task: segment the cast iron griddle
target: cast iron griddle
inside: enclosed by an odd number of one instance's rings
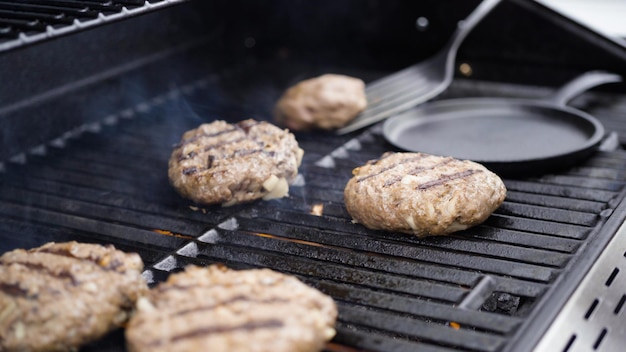
[[[552,97],[542,100],[529,100],[494,98],[479,98],[444,100],[424,105],[389,119],[384,126],[384,135],[390,143],[404,150],[448,156],[476,161],[500,173],[511,176],[545,172],[559,167],[568,166],[589,155],[600,142],[604,134],[604,127],[594,116],[564,105],[569,99],[596,85],[621,81],[621,76],[602,72],[590,72],[580,76],[564,86]]]

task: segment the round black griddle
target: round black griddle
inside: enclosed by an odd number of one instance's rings
[[[565,106],[570,99],[591,88],[603,84],[621,81],[621,77],[614,74],[594,71],[586,73],[567,83],[552,96],[541,100],[494,98],[476,98],[444,100],[426,104],[388,119],[383,126],[384,136],[391,144],[406,151],[421,152],[476,161],[502,175],[515,177],[543,173],[575,164],[591,154],[599,144],[604,135],[604,128],[596,118],[582,111]]]

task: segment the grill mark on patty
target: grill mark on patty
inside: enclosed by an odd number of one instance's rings
[[[237,145],[243,142],[249,141],[259,145],[258,149],[243,148],[234,150],[231,154],[223,156],[219,156],[212,154],[208,154],[205,168],[194,166],[182,169],[181,171],[183,175],[192,175],[205,170],[211,169],[216,161],[222,159],[228,159],[238,157],[242,157],[258,153],[263,153],[271,157],[276,157],[276,151],[265,151],[266,142],[259,137],[263,135],[273,135],[275,132],[268,132],[265,128],[254,132],[256,134],[249,134],[250,130],[255,126],[259,126],[266,123],[262,121],[246,120],[235,124],[233,128],[210,134],[205,134],[187,139],[178,144],[182,145],[190,143],[202,137],[215,137],[230,132],[241,131],[246,134],[242,137],[241,134],[230,136],[223,141],[202,147],[199,152],[195,150],[190,152],[186,155],[179,155],[177,159],[179,162],[197,157],[198,156],[203,157],[204,154],[213,150],[222,148],[229,145],[234,145],[230,148],[235,149]]]
[[[431,166],[419,166],[412,169],[405,175],[399,175],[392,178],[386,181],[383,185],[383,187],[388,187],[402,180],[403,176],[410,175],[414,176],[429,170],[433,170],[437,168],[445,165],[453,161],[453,158],[446,158],[445,160],[439,163],[435,164]]]
[[[175,343],[183,340],[204,337],[210,335],[232,332],[241,330],[248,331],[259,329],[274,329],[283,327],[284,325],[282,321],[277,319],[267,319],[265,320],[249,322],[243,324],[231,326],[222,325],[202,327],[189,331],[185,333],[173,336],[168,341],[160,340],[153,341],[148,343],[147,346],[154,347],[161,345],[168,342]]]
[[[212,168],[213,164],[216,160],[225,160],[239,157],[243,157],[259,153],[264,154],[270,157],[275,157],[276,153],[275,151],[267,151],[263,149],[239,149],[228,155],[226,155],[220,158],[211,154],[208,159],[209,163],[209,166],[205,168],[191,167],[185,168],[181,170],[182,174],[187,176],[195,174],[199,172],[208,170]]]
[[[228,139],[221,142],[206,146],[201,150],[201,153],[205,153],[210,151],[214,149],[220,148],[226,146],[230,144],[235,144],[251,139],[246,137],[240,137],[233,139]],[[186,155],[182,155],[177,158],[179,162],[196,157],[199,154],[195,151],[192,151]]]
[[[55,272],[50,268],[41,263],[37,263],[27,262],[18,260],[14,260],[9,263],[4,262],[1,264],[17,264],[25,267],[31,270],[39,273],[46,274],[51,277],[59,279],[69,279],[73,285],[79,285],[80,281],[70,272],[67,271]]]
[[[420,154],[420,155],[400,160],[397,162],[389,166],[383,168],[374,173],[358,178],[356,182],[360,183],[361,182],[370,178],[377,176],[401,165],[404,164],[420,160],[421,159],[428,157],[428,155],[422,154]]]
[[[184,140],[174,145],[174,150],[188,144],[195,142],[202,138],[211,138],[219,136],[225,134],[238,131],[243,131],[247,136],[252,127],[262,124],[261,123],[263,122],[259,121],[246,120],[240,122],[236,124],[232,127],[227,129],[212,133],[206,134],[200,134]],[[245,137],[242,137],[235,140],[227,140],[223,142],[210,146],[205,147],[203,151],[206,151],[209,149],[216,148],[228,144],[237,142],[242,140],[249,139]],[[189,155],[186,157],[181,156],[182,160],[194,157]],[[256,138],[251,138],[256,141]]]
[[[437,186],[453,180],[467,177],[476,173],[482,172],[482,170],[471,169],[460,172],[448,175],[443,175],[438,178],[422,184],[417,187],[418,190],[423,190]]]
[[[17,284],[0,283],[0,291],[9,296],[16,297],[29,297],[28,290],[24,289],[18,284]]]
[[[244,136],[245,137],[241,137],[233,139],[228,139],[221,142],[210,145],[204,147],[202,151],[207,152],[213,149],[216,149],[230,144],[234,144],[250,139],[248,138]]]
[[[252,136],[247,135],[245,136],[233,139],[228,139],[221,142],[205,146],[202,150],[202,154],[208,152],[212,150],[224,147],[230,144],[236,144],[241,142],[250,141],[254,142],[259,145],[261,149],[265,146],[265,142],[259,139]],[[197,156],[198,154],[195,150],[185,155],[181,155],[178,159],[179,162],[185,160],[190,159]],[[212,163],[217,157],[214,157],[214,159],[209,161],[208,165],[211,165]],[[242,154],[245,155],[252,154],[254,153]],[[256,150],[257,149],[251,149]]]
[[[241,282],[216,283],[209,285],[203,285],[193,284],[189,285],[179,284],[174,284],[160,285],[155,288],[154,291],[164,292],[172,290],[180,290],[184,291],[196,288],[219,288],[217,287],[224,288],[229,288],[244,285],[248,285],[248,283],[242,281]],[[273,278],[272,286],[282,283],[285,280],[282,278]],[[269,284],[265,286],[270,286]]]
[[[55,255],[73,259],[84,262],[90,262],[107,271],[117,271],[117,269],[123,266],[124,262],[115,258],[110,258],[109,253],[104,253],[104,255],[98,256],[80,257],[74,256],[71,252],[64,248],[43,248],[35,250],[35,253],[43,253]],[[106,249],[113,251],[114,249],[107,245]]]
[[[206,134],[205,133],[193,136],[193,137],[186,139],[174,145],[174,149],[179,148],[187,144],[192,143],[202,138],[210,138],[218,136],[224,134],[240,130],[232,126],[232,128],[227,129],[212,133]]]
[[[200,311],[208,311],[216,309],[218,307],[227,305],[238,302],[250,302],[260,304],[288,303],[290,301],[286,299],[275,298],[260,300],[255,300],[249,296],[243,295],[237,295],[227,300],[209,305],[201,306],[196,307],[175,312],[172,313],[172,316],[179,316]]]
[[[275,152],[271,151],[267,151],[267,152],[262,149],[239,149],[241,150],[237,150],[230,155],[226,156],[225,159],[230,158],[237,157],[241,157],[248,156],[254,154],[261,153],[265,154],[269,156],[274,156]]]

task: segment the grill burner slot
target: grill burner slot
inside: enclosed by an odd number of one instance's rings
[[[581,284],[576,290],[546,334],[540,346],[551,350],[567,352],[588,350],[615,351],[622,349],[623,337],[626,330],[623,325],[624,313],[623,306],[626,299],[626,282],[620,278],[620,272],[626,269],[626,254],[624,250],[626,243],[626,225],[622,224],[616,235],[604,250]]]

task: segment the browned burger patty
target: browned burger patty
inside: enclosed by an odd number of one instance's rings
[[[474,226],[484,221],[505,199],[506,189],[501,179],[481,165],[467,160],[463,161],[448,157],[442,157],[418,153],[385,153],[380,159],[369,161],[364,165],[353,170],[353,176],[346,185],[344,195],[346,208],[355,221],[369,228],[413,234],[419,236],[444,235]]]
[[[136,254],[128,254],[117,250],[112,246],[103,247],[99,245],[70,242],[66,243],[52,243],[30,250],[17,249],[0,256],[0,351],[62,351],[75,350],[82,344],[96,339],[125,322],[139,295],[146,293],[148,289],[145,280],[140,276],[143,265],[141,258]]]
[[[330,297],[304,284],[294,277],[266,269],[236,271],[220,266],[212,266],[204,268],[189,265],[184,272],[171,275],[166,282],[153,289],[147,297],[139,299],[137,313],[130,321],[126,331],[127,345],[130,352],[148,351],[153,352],[187,351],[240,352],[292,352],[319,351],[335,334],[334,326],[337,314],[335,303]]]
[[[325,129],[329,130],[343,127],[365,109],[367,105],[364,82],[360,79],[342,75],[332,74],[326,74],[321,76],[302,81],[288,89],[278,101],[275,108],[275,120],[293,130]]]
[[[259,199],[274,199],[288,195],[289,186],[296,178],[303,154],[293,134],[266,122],[249,119],[235,124],[219,121],[201,125],[197,128],[184,133],[180,142],[174,149],[170,157],[168,173],[170,181],[179,194],[198,203],[207,204],[220,204],[227,206]]]

